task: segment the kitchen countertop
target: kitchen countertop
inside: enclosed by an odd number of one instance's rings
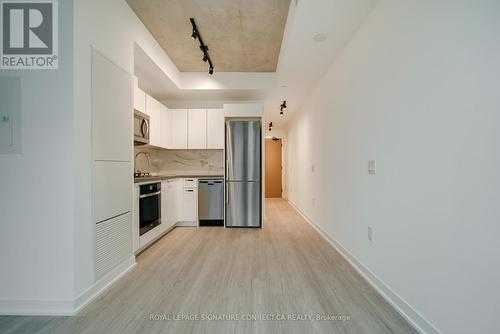
[[[158,175],[143,177],[138,177],[134,178],[134,183],[146,183],[170,179],[181,178],[202,178],[219,177],[224,177],[224,175],[222,174],[174,174],[170,175]]]

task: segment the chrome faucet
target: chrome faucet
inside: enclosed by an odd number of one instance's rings
[[[137,167],[137,162],[136,164],[137,158],[140,154],[144,154],[147,158],[148,164],[149,169],[151,169],[151,158],[149,152],[141,151],[135,155],[134,162],[134,166],[137,173],[141,172],[140,171]]]

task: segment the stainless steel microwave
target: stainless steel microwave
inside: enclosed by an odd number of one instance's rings
[[[134,145],[142,145],[149,144],[150,132],[150,121],[149,116],[141,112],[134,110]]]

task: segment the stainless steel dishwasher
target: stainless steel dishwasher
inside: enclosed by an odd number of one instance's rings
[[[224,187],[223,178],[208,178],[204,179],[199,179],[198,194],[198,214],[200,226],[224,226]]]

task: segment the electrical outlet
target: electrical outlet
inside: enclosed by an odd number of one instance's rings
[[[376,162],[375,160],[372,160],[368,161],[368,174],[371,175],[375,175],[376,173]]]
[[[372,226],[368,226],[368,239],[371,243],[372,241],[373,243],[374,237],[373,227]]]

